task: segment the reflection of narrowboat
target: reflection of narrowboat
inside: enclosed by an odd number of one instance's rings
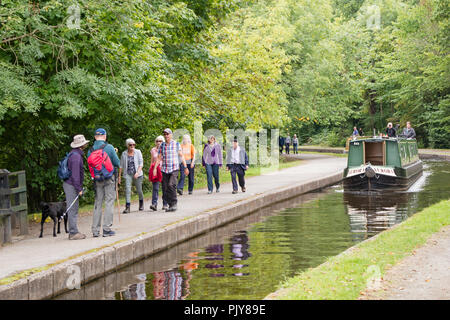
[[[423,167],[418,155],[417,143],[415,139],[391,138],[383,138],[366,138],[350,141],[349,147],[347,168],[344,171],[344,189],[363,191],[391,189],[400,190],[406,190],[422,175]]]

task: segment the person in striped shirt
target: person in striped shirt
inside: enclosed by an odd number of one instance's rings
[[[161,145],[158,151],[157,163],[155,165],[155,169],[161,163],[162,181],[163,199],[169,206],[166,210],[166,212],[177,211],[177,179],[180,166],[179,159],[183,162],[185,176],[186,175],[190,174],[179,143],[173,139],[173,134],[170,128],[166,128],[163,132],[165,140]],[[153,175],[157,175],[155,171]]]

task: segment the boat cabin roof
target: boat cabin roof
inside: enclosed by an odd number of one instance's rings
[[[415,139],[408,139],[400,137],[396,138],[382,137],[368,137],[351,140],[349,143],[348,167],[355,167],[370,163],[371,165],[393,167],[403,167],[408,164],[419,160],[418,153],[417,143]]]

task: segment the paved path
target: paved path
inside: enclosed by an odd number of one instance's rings
[[[105,238],[93,238],[91,232],[92,216],[88,214],[79,217],[79,230],[87,235],[86,240],[69,241],[63,230],[55,239],[52,235],[53,223],[46,223],[44,229],[44,238],[38,238],[39,229],[37,224],[30,227],[30,234],[24,239],[0,248],[0,279],[20,271],[45,266],[104,246],[108,246],[118,241],[136,237],[141,233],[155,231],[172,224],[203,213],[210,210],[218,208],[277,189],[304,182],[315,180],[341,171],[345,168],[347,159],[316,154],[297,155],[299,159],[305,160],[301,165],[258,176],[247,178],[246,182],[247,192],[233,195],[231,183],[225,183],[221,185],[221,192],[208,195],[206,189],[194,190],[194,195],[182,195],[178,201],[178,210],[173,213],[166,213],[161,210],[154,212],[149,210],[150,201],[146,198],[145,205],[145,211],[139,213],[137,203],[132,204],[132,213],[125,215],[121,215],[119,224],[116,208],[113,228],[116,232],[116,236]],[[161,199],[158,206],[161,208]]]
[[[430,238],[425,245],[415,250],[413,255],[407,257],[399,263],[387,271],[383,279],[379,290],[371,292],[366,292],[360,299],[368,299],[373,300],[377,299],[388,300],[450,300],[450,226],[447,226]]]

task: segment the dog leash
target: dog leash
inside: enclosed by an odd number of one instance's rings
[[[61,221],[62,217],[63,219],[64,217],[70,209],[78,199],[80,195],[79,193],[77,196],[71,204],[66,210],[62,216],[60,217],[58,221]],[[84,194],[85,189],[83,188],[82,192],[83,191]]]

